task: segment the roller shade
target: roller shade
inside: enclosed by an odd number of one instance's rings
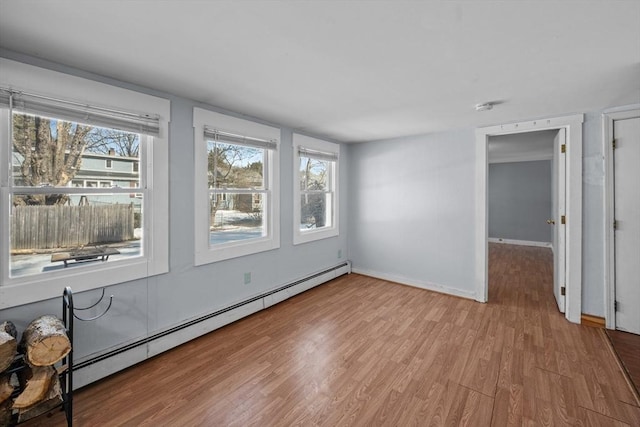
[[[90,125],[155,136],[159,136],[160,128],[159,116],[151,114],[144,114],[121,111],[64,100],[56,99],[44,96],[0,88],[0,106],[19,112],[60,119]]]
[[[334,162],[338,160],[338,154],[330,152],[325,152],[309,149],[301,146],[299,149],[299,155],[302,156],[320,160],[332,161]]]
[[[205,126],[204,129],[204,138],[220,142],[251,147],[274,150],[278,149],[276,140],[268,140],[252,137],[240,135],[222,131]]]

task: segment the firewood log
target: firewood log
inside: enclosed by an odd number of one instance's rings
[[[10,380],[10,376],[7,374],[3,375],[0,375],[0,403],[2,403],[9,399],[14,389],[13,385],[11,385]]]
[[[71,344],[67,336],[65,328],[61,320],[54,316],[50,315],[44,315],[32,321],[23,333],[21,345],[24,349],[26,362],[33,366],[49,366],[55,364],[67,355],[71,349]]]
[[[49,388],[41,401],[30,407],[23,409],[19,409],[18,414],[18,424],[45,413],[59,406],[63,401],[61,388],[58,375],[54,375],[50,383]]]
[[[13,361],[16,353],[17,345],[17,331],[14,324],[9,321],[0,322],[0,373],[9,368]]]
[[[30,407],[45,399],[50,387],[52,381],[54,377],[57,377],[56,370],[50,366],[45,366],[41,367],[35,366],[30,369],[31,376],[26,382],[26,386],[20,394],[15,400],[13,404],[13,409],[25,409]]]
[[[3,321],[5,322],[0,322],[0,331],[8,333],[8,334],[17,339],[17,330],[14,324],[10,321]]]
[[[0,373],[4,371],[9,368],[14,360],[16,353],[17,347],[17,343],[15,337],[4,331],[0,331]]]
[[[0,403],[0,427],[3,427],[12,425],[12,413],[11,400],[8,399],[4,402]]]

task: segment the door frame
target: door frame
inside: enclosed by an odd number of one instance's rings
[[[566,240],[566,274],[565,317],[573,323],[581,323],[582,285],[582,124],[584,120],[584,114],[573,115],[549,118],[484,127],[476,129],[476,226],[475,247],[476,251],[475,274],[475,299],[480,302],[488,302],[488,205],[487,198],[488,154],[488,140],[490,136],[503,135],[545,130],[565,129],[567,149],[566,168],[566,213],[567,217]]]
[[[625,110],[605,111],[602,115],[602,124],[603,134],[602,138],[604,161],[604,192],[603,215],[604,219],[603,223],[605,248],[604,253],[604,291],[605,325],[608,329],[616,329],[615,314],[615,245],[613,224],[614,218],[614,199],[615,195],[614,178],[613,149],[612,142],[614,135],[614,121],[640,117],[640,108],[627,108]]]
[[[562,128],[555,131],[552,166],[553,166],[552,173],[555,178],[555,184],[556,188],[552,192],[552,210],[551,217],[555,222],[552,230],[553,236],[552,240],[553,256],[553,292],[559,309],[562,313],[566,313],[566,295],[562,293],[562,286],[566,284],[566,251],[567,227],[562,225],[562,216],[567,214],[566,209],[567,204],[566,189],[567,174],[566,169],[566,163],[567,159],[566,154],[563,154],[562,145],[567,143],[566,129]]]

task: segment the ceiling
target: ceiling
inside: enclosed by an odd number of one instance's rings
[[[490,136],[488,142],[488,163],[496,163],[549,160],[553,159],[554,139],[558,132],[557,129],[494,136]]]
[[[0,0],[0,48],[49,60],[116,79],[178,95],[316,135],[346,142],[357,142],[510,122],[599,109],[640,102],[640,1],[374,1],[287,1],[21,0]],[[498,103],[491,111],[475,112],[475,104],[490,101]]]

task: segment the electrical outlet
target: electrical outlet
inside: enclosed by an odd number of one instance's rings
[[[251,272],[248,272],[244,273],[244,284],[250,284],[251,282]]]
[[[337,256],[339,260],[340,259],[342,258],[342,250],[340,249],[339,248]]]

